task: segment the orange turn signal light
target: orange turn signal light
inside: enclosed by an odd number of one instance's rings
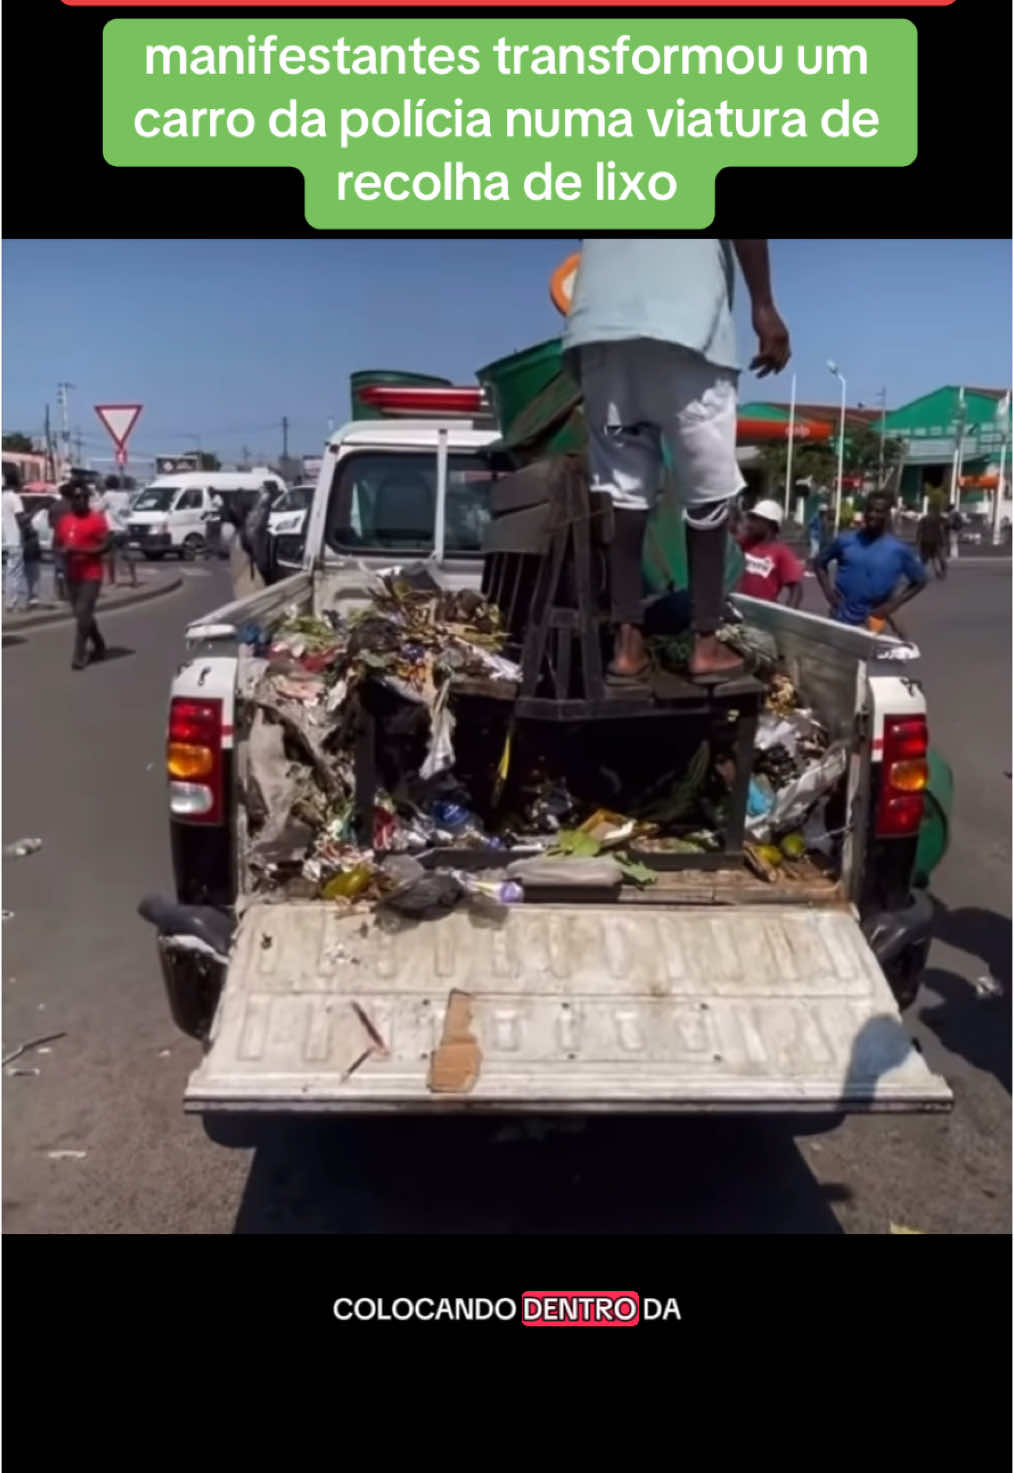
[[[209,776],[214,770],[215,754],[211,748],[201,745],[179,742],[169,742],[167,753],[167,766],[170,776],[176,779],[190,780]]]
[[[923,760],[901,760],[891,764],[889,771],[889,783],[892,789],[903,792],[922,792],[927,786],[929,778],[928,763]]]

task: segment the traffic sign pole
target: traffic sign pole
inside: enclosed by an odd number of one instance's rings
[[[116,462],[120,470],[121,490],[128,458],[127,443],[130,435],[143,409],[140,403],[132,404],[116,404],[94,405],[95,412],[114,441]]]

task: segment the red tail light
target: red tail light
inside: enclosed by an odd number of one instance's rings
[[[925,803],[925,791],[928,781],[928,729],[925,717],[889,717],[885,718],[882,775],[876,823],[877,837],[904,837],[916,834],[922,822]]]
[[[221,821],[223,809],[223,788],[222,703],[218,700],[199,700],[176,698],[171,701],[167,749],[167,770],[170,782],[170,809],[175,816],[188,822],[216,823]]]
[[[371,407],[394,414],[410,414],[415,413],[454,416],[478,415],[485,409],[485,394],[481,387],[367,385],[358,391],[358,399]]]

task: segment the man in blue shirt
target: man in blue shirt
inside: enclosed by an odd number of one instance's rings
[[[891,500],[885,493],[874,492],[867,498],[861,530],[841,533],[818,556],[815,571],[834,620],[857,627],[880,627],[926,586],[925,567],[910,548],[887,530],[890,518]],[[828,568],[833,563],[837,566],[833,583]]]

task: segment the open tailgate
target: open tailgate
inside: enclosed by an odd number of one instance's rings
[[[518,905],[499,924],[464,911],[387,932],[368,914],[348,915],[320,903],[253,905],[241,920],[207,1054],[189,1081],[184,1103],[189,1111],[360,1112],[434,1109],[715,1112],[920,1111],[950,1108],[952,1093],[911,1044],[885,978],[849,909],[782,906],[699,907]],[[431,1088],[430,1061],[443,1042],[458,1040],[461,1090],[444,1068],[439,1079],[450,1091]]]

